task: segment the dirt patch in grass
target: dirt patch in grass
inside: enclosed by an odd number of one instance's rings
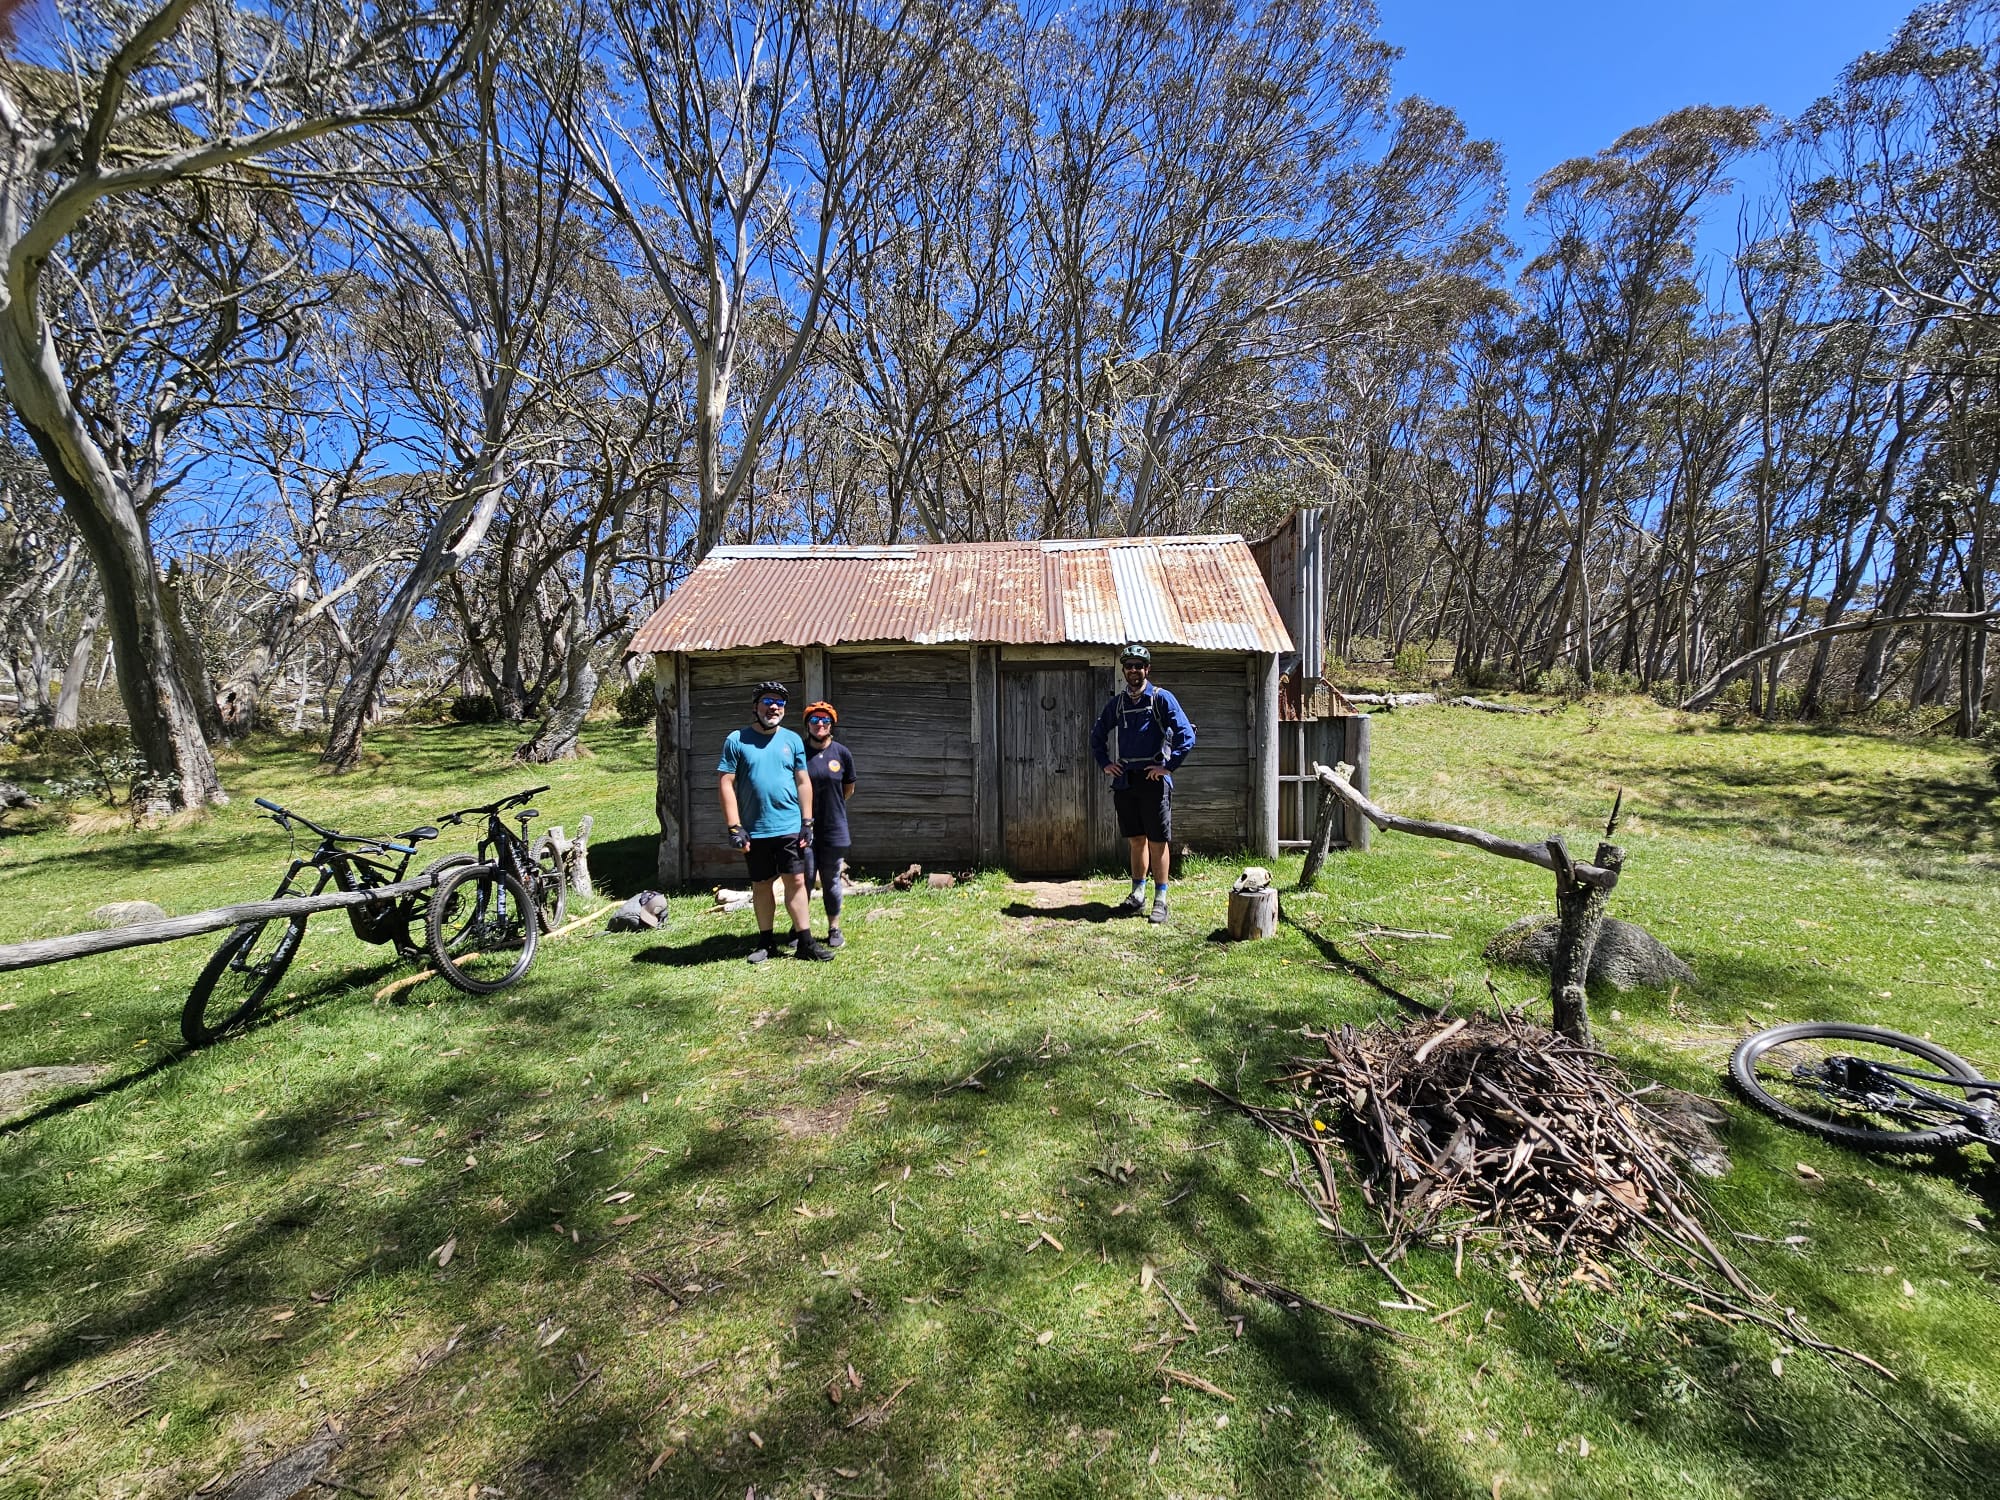
[[[1107,882],[1098,880],[1043,881],[1016,882],[1008,887],[1007,895],[1020,897],[1029,905],[1039,908],[1058,909],[1101,899]]]
[[[36,1096],[57,1089],[87,1085],[95,1081],[107,1070],[101,1065],[31,1067],[0,1073],[0,1118],[16,1113]]]

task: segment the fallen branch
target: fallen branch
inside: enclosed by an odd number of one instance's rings
[[[1348,703],[1384,708],[1391,710],[1402,707],[1433,706],[1440,702],[1438,694],[1417,692],[1384,694],[1363,692],[1342,694]]]
[[[361,891],[336,891],[319,895],[279,898],[216,909],[175,918],[0,947],[0,973],[81,958],[126,948],[168,942],[249,923],[287,919],[332,910],[383,903],[436,886],[447,870]]]
[[[1344,764],[1330,768],[1315,762],[1312,770],[1321,785],[1330,788],[1376,826],[1385,830],[1436,838],[1472,846],[1490,854],[1529,863],[1559,875],[1567,875],[1580,884],[1608,890],[1617,885],[1617,871],[1580,862],[1561,863],[1546,844],[1534,844],[1502,838],[1479,829],[1454,824],[1409,818],[1387,812],[1351,785],[1352,767]]]
[[[1971,626],[2000,622],[2000,608],[1979,612],[1919,612],[1886,617],[1870,616],[1796,632],[1748,651],[1726,664],[1683,700],[1680,708],[1691,711],[1707,707],[1728,683],[1745,668],[1769,656],[1842,634],[1891,629],[1917,624]]]
[[[1331,1306],[1282,1287],[1261,1281],[1218,1264],[1213,1268],[1219,1276],[1290,1311],[1307,1308],[1344,1323],[1399,1339],[1408,1338],[1403,1332],[1374,1318]]]
[[[145,1372],[125,1374],[102,1381],[67,1395],[17,1406],[0,1413],[0,1421],[40,1410],[49,1409],[122,1384],[147,1381],[173,1367],[176,1362],[170,1360]]]
[[[1449,700],[1449,706],[1470,708],[1491,713],[1545,716],[1552,712],[1551,708],[1528,705],[1504,704],[1469,696],[1458,696]]]

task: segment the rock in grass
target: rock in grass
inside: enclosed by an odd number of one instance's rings
[[[91,913],[91,920],[99,929],[118,928],[149,922],[166,920],[168,914],[157,904],[147,901],[125,901],[108,903],[97,908]]]
[[[16,1112],[32,1098],[49,1090],[87,1085],[94,1082],[107,1069],[98,1065],[76,1065],[72,1066],[36,1066],[0,1073],[0,1119]]]
[[[607,921],[607,931],[621,932],[648,931],[660,927],[665,919],[668,903],[664,896],[656,892],[646,891],[638,894],[623,904]]]
[[[1604,921],[1592,959],[1588,979],[1622,992],[1638,987],[1660,988],[1674,982],[1687,983],[1696,979],[1692,970],[1674,952],[1637,925],[1609,918]],[[1552,915],[1535,915],[1516,920],[1495,937],[1484,950],[1485,958],[1495,963],[1547,970],[1552,964],[1557,937],[1557,918]]]
[[[7,781],[0,781],[0,810],[9,810],[31,806],[37,801],[18,785]]]

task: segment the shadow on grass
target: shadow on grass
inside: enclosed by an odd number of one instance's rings
[[[626,899],[642,890],[658,888],[658,858],[659,842],[656,835],[629,835],[625,837],[590,843],[589,859],[593,880],[602,895],[618,892],[617,899]],[[676,892],[674,899],[680,901],[687,898]]]
[[[296,1017],[320,1009],[379,980],[398,965],[383,965],[370,969],[325,978],[311,990],[298,992],[298,998],[261,1007],[249,1021],[232,1028],[203,1047],[169,1046],[139,1068],[102,1079],[84,1088],[50,1097],[32,1109],[0,1123],[0,1138],[18,1135],[40,1123],[115,1096],[174,1067],[208,1048],[244,1042],[258,1033]],[[178,1017],[166,1023],[169,1030],[178,1028]]]
[[[1057,906],[1041,906],[1015,901],[1002,908],[1001,915],[1016,919],[1041,918],[1066,921],[1081,921],[1099,924],[1115,919],[1128,919],[1138,916],[1136,912],[1118,913],[1110,903],[1094,901]]]
[[[656,946],[642,949],[632,954],[629,961],[638,964],[678,966],[690,966],[727,961],[744,962],[751,948],[753,939],[750,934],[733,932],[715,932],[692,942]]]

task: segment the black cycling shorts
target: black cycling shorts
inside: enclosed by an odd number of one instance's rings
[[[1133,772],[1124,786],[1113,790],[1112,799],[1121,835],[1128,839],[1144,837],[1154,842],[1166,843],[1171,841],[1171,811],[1169,783],[1165,779],[1153,780],[1144,778],[1143,772]]]
[[[806,867],[806,851],[799,849],[799,835],[790,835],[753,838],[745,855],[750,879],[753,883],[766,881],[783,874],[802,874]]]

